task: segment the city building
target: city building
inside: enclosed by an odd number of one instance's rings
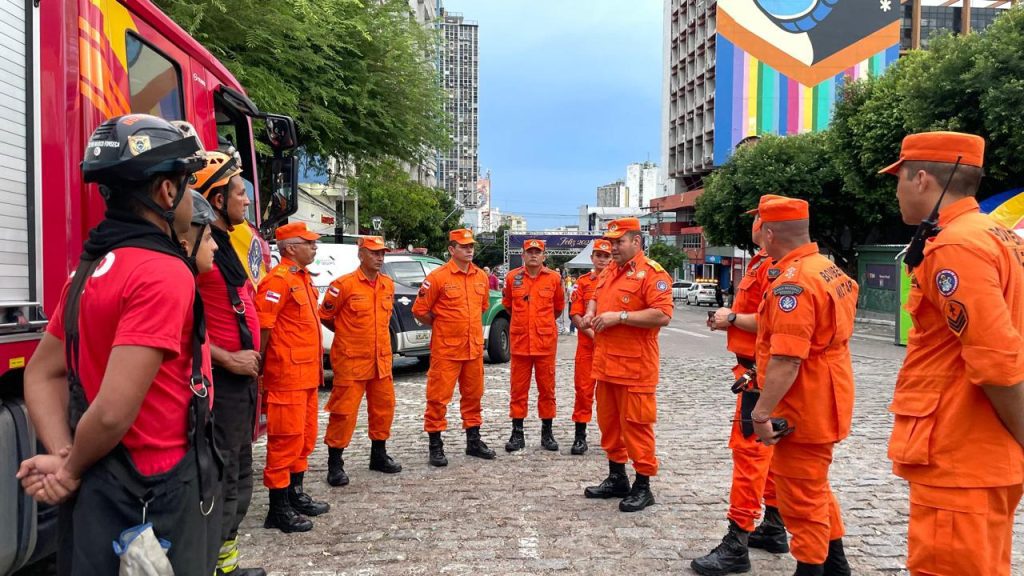
[[[597,187],[597,206],[602,207],[619,207],[623,205],[626,195],[626,188],[625,181],[620,179],[615,182]]]
[[[689,271],[705,272],[704,265],[714,262],[714,273],[726,287],[739,276],[732,263],[734,247],[708,247],[691,214],[702,191],[704,177],[727,160],[737,147],[763,134],[794,134],[827,129],[834,104],[845,82],[880,74],[907,49],[926,48],[928,39],[940,31],[964,32],[986,28],[999,13],[1017,0],[863,0],[836,2],[751,2],[747,0],[665,0],[663,30],[663,101],[661,177],[665,184],[665,197],[649,201],[652,236],[684,248],[690,257]]]
[[[522,234],[528,232],[527,222],[526,218],[519,215],[509,214],[501,215],[501,225],[508,226],[508,232],[514,234]]]
[[[444,108],[450,119],[449,129],[452,139],[452,146],[446,150],[440,150],[437,163],[437,184],[463,205],[467,211],[477,209],[477,182],[479,175],[478,151],[479,147],[478,102],[479,64],[478,23],[464,19],[462,14],[447,11],[442,4],[438,8],[437,24],[440,32],[440,44],[438,52],[438,67],[441,84],[449,94]]]
[[[341,241],[341,236],[358,233],[358,217],[359,205],[357,195],[350,193],[348,178],[354,175],[354,168],[332,157],[325,168],[315,168],[306,163],[301,164],[298,188],[298,211],[289,219],[305,222],[308,228],[324,236],[324,242]]]
[[[642,217],[645,213],[644,209],[627,207],[613,207],[584,205],[579,207],[579,230],[585,232],[602,232],[606,229],[609,222],[616,219],[628,217]]]
[[[659,185],[659,170],[656,164],[649,162],[634,163],[627,166],[625,185],[625,196],[619,206],[639,208],[648,206],[652,198],[663,195]]]

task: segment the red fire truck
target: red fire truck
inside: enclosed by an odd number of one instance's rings
[[[53,549],[54,510],[37,505],[22,493],[13,477],[20,461],[36,452],[36,441],[21,400],[23,371],[56,305],[64,282],[75,267],[88,231],[102,218],[104,204],[94,186],[82,185],[79,167],[90,132],[106,118],[133,112],[190,122],[208,150],[229,142],[239,151],[253,199],[252,221],[266,234],[296,210],[295,127],[290,117],[263,113],[247,98],[241,85],[218,60],[147,0],[0,0],[0,519],[0,574],[7,574]],[[233,239],[255,278],[266,260],[265,245],[252,227],[238,226]],[[270,154],[257,154],[257,140],[261,140]]]

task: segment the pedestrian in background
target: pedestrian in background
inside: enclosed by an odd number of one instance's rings
[[[881,171],[897,177],[897,198],[904,223],[921,224],[918,233],[924,244],[912,244],[905,257],[912,278],[907,307],[913,322],[904,363],[899,373],[890,409],[896,416],[887,451],[895,474],[910,482],[910,507],[907,568],[914,574],[971,574],[1010,575],[1014,519],[1024,482],[1024,316],[1024,243],[1019,236],[980,212],[975,196],[983,174],[985,140],[975,135],[936,131],[906,136],[897,162]]]
[[[429,463],[434,466],[448,466],[441,434],[447,427],[446,413],[457,381],[460,391],[460,409],[466,436],[466,455],[485,459],[495,459],[495,454],[481,438],[482,413],[481,404],[484,387],[482,314],[489,308],[488,276],[473,264],[475,241],[471,229],[460,229],[449,232],[449,261],[429,274],[421,285],[412,309],[414,315],[421,323],[432,327],[430,367],[427,376],[424,428],[429,438]]]
[[[484,267],[483,270],[487,276],[488,280],[489,290],[500,290],[500,282],[497,276],[490,267]]]
[[[509,334],[511,355],[509,416],[512,420],[511,436],[505,447],[509,453],[525,448],[524,420],[527,415],[531,375],[535,375],[538,393],[537,410],[542,423],[541,444],[546,450],[557,451],[558,445],[554,438],[552,426],[556,412],[555,389],[555,365],[558,334],[556,318],[561,315],[565,305],[565,298],[562,280],[558,273],[544,266],[546,256],[545,241],[538,239],[529,239],[524,243],[523,266],[510,271],[506,278],[502,303],[511,314]]]
[[[280,529],[284,533],[309,531],[314,527],[309,518],[329,512],[329,504],[315,501],[303,490],[304,475],[318,436],[318,388],[323,383],[322,338],[317,312],[318,293],[307,268],[315,259],[319,235],[308,230],[302,221],[279,226],[275,234],[282,261],[260,282],[256,301],[260,318],[263,365],[263,386],[266,394],[267,414],[267,458],[263,476],[264,484],[270,491],[270,507],[263,527]]]
[[[330,414],[324,441],[328,448],[328,484],[335,487],[347,485],[350,481],[344,469],[343,452],[351,443],[362,398],[367,396],[368,432],[371,443],[369,469],[390,474],[398,473],[403,469],[387,452],[386,443],[389,438],[395,410],[395,396],[392,375],[392,351],[389,328],[394,302],[394,281],[380,271],[386,249],[382,236],[364,236],[359,239],[358,253],[359,267],[354,271],[335,279],[328,288],[319,309],[321,323],[335,334],[330,353],[334,379],[330,397],[325,408]]]
[[[613,262],[598,279],[598,285],[581,327],[595,330],[595,347],[592,374],[597,381],[596,390],[598,420],[602,435],[602,445],[609,459],[609,475],[598,485],[585,488],[584,495],[588,498],[622,498],[618,508],[624,512],[636,512],[656,503],[648,480],[658,472],[658,462],[655,451],[656,393],[659,376],[660,353],[658,339],[660,328],[670,322],[673,311],[670,277],[660,264],[644,256],[640,221],[636,218],[623,218],[610,223],[604,237],[610,240]],[[632,460],[637,474],[631,487],[625,469],[626,460]]]
[[[842,540],[845,531],[840,507],[829,485],[829,472],[835,444],[848,436],[852,420],[854,385],[849,339],[853,332],[859,286],[820,252],[809,236],[809,207],[804,200],[780,198],[759,205],[763,248],[774,262],[768,278],[775,278],[765,292],[757,323],[756,365],[761,394],[751,414],[755,434],[767,445],[775,445],[770,468],[775,477],[779,509],[792,538],[791,553],[798,563],[795,576],[850,575]],[[772,417],[784,419],[792,429],[790,434],[775,430]]]

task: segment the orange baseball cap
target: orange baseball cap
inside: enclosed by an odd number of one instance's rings
[[[641,231],[639,220],[634,217],[628,217],[611,221],[608,225],[607,231],[603,234],[604,238],[615,239],[622,237],[627,231]]]
[[[386,248],[382,236],[364,236],[359,239],[358,246],[370,250],[385,250]]]
[[[762,222],[778,222],[796,220],[805,220],[809,218],[809,204],[805,200],[783,197],[779,197],[763,204],[759,209],[759,215]]]
[[[281,241],[293,238],[299,238],[311,241],[320,239],[320,234],[308,230],[305,222],[294,222],[278,227],[275,233],[276,240]]]
[[[474,244],[475,240],[472,231],[466,228],[453,230],[449,234],[449,240],[462,245],[470,244]]]
[[[608,240],[602,239],[596,239],[593,246],[592,251],[598,251],[602,252],[611,253],[611,244]]]
[[[760,197],[757,208],[752,209],[745,212],[747,214],[757,214],[760,209],[764,204],[768,202],[777,199],[784,198],[786,197],[774,194],[765,194]]]
[[[529,239],[524,243],[523,250],[534,249],[545,250],[546,244],[544,240],[536,239]]]
[[[897,175],[904,161],[922,161],[955,164],[959,156],[961,165],[983,167],[985,144],[984,138],[976,135],[954,132],[936,131],[908,135],[903,140],[899,160],[878,172]]]

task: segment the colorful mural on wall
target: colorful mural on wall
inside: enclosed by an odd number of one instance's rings
[[[822,130],[830,121],[835,100],[844,82],[882,73],[899,55],[899,0],[719,0],[717,12],[715,127],[714,164],[724,163],[740,141],[747,137],[767,133],[786,135]]]

